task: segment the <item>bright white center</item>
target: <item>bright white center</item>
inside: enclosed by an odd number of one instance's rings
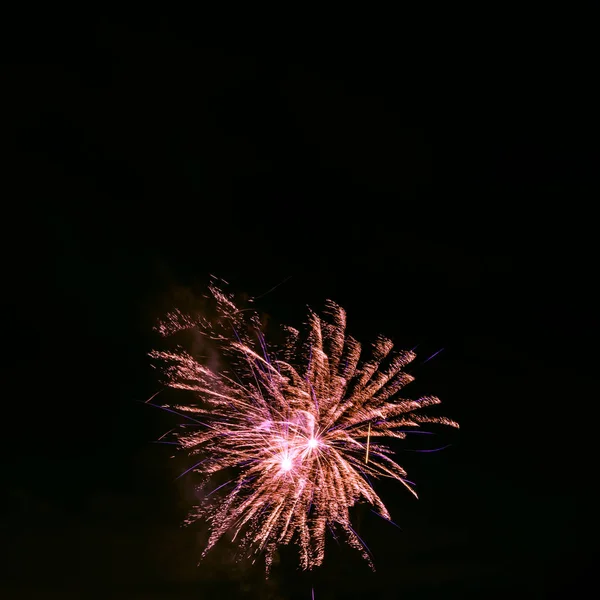
[[[282,459],[281,463],[281,467],[283,471],[289,471],[292,467],[292,462],[290,458],[286,457]]]
[[[317,439],[313,438],[311,438],[308,442],[308,447],[311,448],[315,448],[317,447],[319,443]]]

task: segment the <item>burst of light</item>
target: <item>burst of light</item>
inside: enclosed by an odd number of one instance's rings
[[[192,456],[195,464],[188,470],[198,473],[207,485],[217,473],[228,473],[227,482],[211,491],[188,517],[188,524],[204,517],[212,528],[203,556],[229,530],[240,540],[241,556],[263,553],[268,571],[278,547],[296,540],[303,569],[319,566],[324,559],[326,530],[338,531],[372,565],[369,552],[350,524],[349,509],[358,502],[368,502],[385,520],[391,520],[388,511],[371,485],[371,480],[384,476],[399,481],[416,496],[403,468],[393,460],[390,448],[377,441],[383,438],[402,438],[425,422],[459,427],[453,420],[421,414],[420,409],[440,403],[436,397],[428,396],[413,400],[398,397],[400,390],[414,379],[402,369],[416,357],[412,351],[394,351],[391,341],[380,336],[364,359],[361,345],[346,333],[346,316],[344,310],[332,302],[327,302],[327,319],[310,312],[307,339],[301,340],[299,332],[288,327],[286,344],[277,351],[268,350],[256,316],[238,309],[230,296],[211,286],[218,311],[219,319],[194,318],[175,311],[157,329],[166,337],[182,330],[195,330],[220,349],[223,363],[219,369],[211,369],[186,350],[154,351],[150,355],[161,362],[167,386],[192,393],[192,400],[162,407],[185,417],[187,422],[174,433],[180,446]]]

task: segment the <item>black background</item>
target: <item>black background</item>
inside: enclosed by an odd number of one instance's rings
[[[286,29],[269,45],[252,31],[226,39],[210,36],[211,22],[182,17],[52,20],[15,37],[11,58],[4,67],[2,236],[4,325],[2,461],[3,598],[65,598],[310,598],[359,598],[569,597],[590,585],[594,551],[594,418],[597,399],[596,340],[598,332],[596,265],[597,140],[594,124],[583,115],[587,94],[564,81],[543,51],[503,69],[503,51],[461,73],[451,68],[434,71],[420,62],[428,43],[407,43],[406,26],[394,36],[349,32],[317,47],[299,35],[286,46]],[[235,566],[225,543],[197,567],[201,537],[178,524],[189,507],[191,480],[172,481],[183,468],[166,448],[151,443],[173,423],[165,414],[140,404],[158,389],[145,353],[154,345],[153,320],[170,306],[193,303],[211,273],[230,281],[232,290],[255,297],[282,283],[255,303],[273,321],[301,325],[308,305],[318,310],[329,297],[348,309],[350,332],[365,342],[384,332],[405,348],[417,346],[415,395],[422,391],[442,396],[445,414],[461,422],[460,432],[438,431],[438,445],[453,444],[441,453],[403,453],[400,459],[418,485],[420,501],[385,483],[379,488],[402,532],[365,511],[359,513],[361,533],[375,555],[375,575],[351,553],[332,545],[323,568],[311,576],[297,572],[291,554],[265,583],[260,566]]]

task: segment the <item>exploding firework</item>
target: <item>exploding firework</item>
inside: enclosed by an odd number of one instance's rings
[[[173,431],[179,445],[196,459],[189,470],[200,474],[205,485],[221,473],[230,473],[228,481],[211,491],[187,518],[188,523],[205,518],[211,529],[203,557],[225,533],[230,531],[245,555],[255,558],[263,552],[268,572],[278,547],[297,541],[302,569],[310,569],[323,563],[326,533],[339,534],[373,566],[368,550],[351,525],[349,509],[359,502],[368,502],[383,519],[391,519],[387,509],[371,485],[371,479],[385,477],[397,480],[416,496],[403,468],[393,460],[391,449],[378,441],[382,438],[402,438],[425,422],[459,427],[454,421],[417,412],[440,401],[431,395],[415,400],[398,398],[399,391],[414,378],[402,369],[416,357],[412,351],[395,351],[390,340],[378,337],[364,360],[360,344],[346,333],[346,312],[332,301],[327,302],[324,318],[310,311],[305,335],[286,327],[285,343],[275,352],[268,351],[256,313],[239,310],[230,296],[211,286],[211,295],[216,301],[218,318],[191,317],[175,310],[157,328],[162,335],[169,336],[183,330],[195,330],[217,346],[222,356],[221,368],[209,368],[197,357],[179,347],[173,351],[152,351],[151,356],[160,362],[167,387],[193,392],[193,403],[162,405],[166,409],[184,416],[187,422]]]

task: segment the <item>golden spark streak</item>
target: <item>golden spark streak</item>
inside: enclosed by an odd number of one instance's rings
[[[371,427],[371,422],[369,422],[368,428],[367,443],[366,447],[365,464],[368,464],[369,454],[370,445]]]

